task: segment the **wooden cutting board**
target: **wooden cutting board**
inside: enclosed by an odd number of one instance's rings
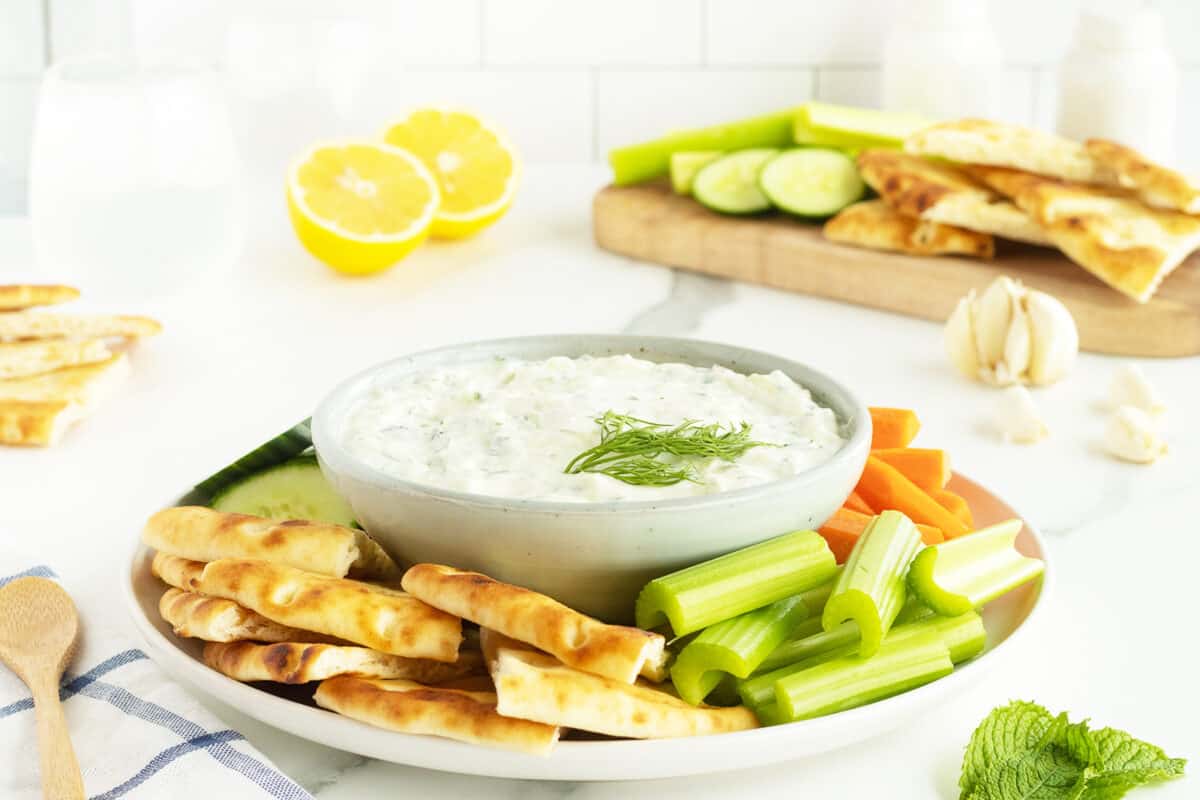
[[[980,289],[1003,273],[1063,300],[1076,319],[1083,349],[1103,353],[1144,356],[1180,356],[1200,354],[1200,254],[1193,256],[1168,277],[1152,301],[1141,305],[1112,290],[1056,251],[998,241],[997,259],[987,261],[953,257],[918,257],[854,248],[825,241],[819,226],[779,216],[729,217],[710,212],[691,199],[674,194],[664,182],[623,187],[610,186],[597,193],[593,205],[594,236],[599,247],[638,259],[940,321],[947,319],[958,300],[972,288]]]

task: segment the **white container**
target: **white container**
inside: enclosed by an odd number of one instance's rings
[[[996,116],[1003,75],[1003,53],[990,26],[985,0],[911,0],[902,5],[902,17],[889,33],[885,42],[882,67],[882,106],[887,110],[916,113],[933,118],[952,118],[968,116]]]
[[[1073,139],[1100,138],[1111,139],[1133,147],[1158,160],[1169,162],[1173,159],[1179,74],[1167,45],[1162,17],[1156,10],[1138,6],[1125,12],[1082,11],[1072,47],[1060,68],[1057,125],[1058,133]]]

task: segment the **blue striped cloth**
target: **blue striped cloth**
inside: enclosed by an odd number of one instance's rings
[[[60,694],[87,791],[92,800],[120,798],[167,798],[177,800],[199,798],[273,798],[277,800],[313,800],[308,792],[280,772],[238,732],[229,728],[151,662],[143,652],[92,626],[84,615],[81,649],[61,684]],[[33,702],[25,685],[0,664],[0,797],[10,800],[41,799]],[[15,573],[0,561],[1,586],[25,575],[58,579],[50,568],[38,565]]]

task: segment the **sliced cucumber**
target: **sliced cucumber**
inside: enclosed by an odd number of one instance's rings
[[[771,202],[759,187],[758,174],[763,165],[779,154],[779,150],[772,148],[754,148],[735,152],[721,157],[701,169],[695,178],[692,187],[693,196],[706,207],[722,213],[742,215],[762,212],[771,209]]]
[[[765,197],[777,207],[790,213],[810,217],[825,217],[833,214],[861,198],[865,190],[865,186],[852,159],[839,151],[819,148],[801,148],[787,151],[778,155],[763,166],[759,174],[759,185]]]
[[[681,195],[690,195],[695,177],[702,168],[718,158],[722,155],[721,151],[683,151],[670,154],[670,177],[673,189],[677,193]]]
[[[803,104],[798,110],[795,119],[794,136],[796,143],[845,149],[862,149],[868,147],[882,147],[899,148],[908,136],[933,123],[928,119],[912,114],[814,102]]]
[[[269,467],[280,464],[302,453],[312,446],[310,418],[299,423],[284,433],[271,439],[229,465],[197,484],[195,488],[209,498],[213,497],[223,489]]]
[[[314,456],[302,456],[271,467],[245,478],[221,491],[212,501],[211,507],[220,511],[248,514],[279,520],[302,519],[326,522],[349,526],[354,522],[352,510],[343,498],[335,492],[323,475]]]

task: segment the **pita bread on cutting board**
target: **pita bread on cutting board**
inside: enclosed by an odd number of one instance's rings
[[[1084,143],[1085,149],[1095,162],[1105,183],[1134,191],[1142,201],[1151,206],[1193,214],[1200,214],[1200,187],[1180,173],[1153,162],[1131,148],[1107,140],[1091,139]]]
[[[323,575],[399,582],[401,570],[379,545],[363,531],[329,523],[295,520],[280,522],[249,515],[222,512],[199,506],[183,506],[161,510],[151,516],[144,527],[142,536],[144,543],[160,552],[196,561],[207,562],[225,558],[260,559]]]
[[[573,667],[630,684],[645,670],[658,673],[662,664],[665,640],[661,635],[631,627],[606,624],[573,610],[549,597],[528,589],[501,582],[480,574],[435,564],[416,564],[407,571],[402,580],[404,590],[437,608],[538,648],[555,656]]]
[[[559,727],[501,716],[496,710],[496,696],[493,692],[473,691],[425,686],[411,681],[366,679],[344,676],[322,681],[313,698],[319,706],[368,724],[397,732],[439,736],[471,743],[489,745],[537,755],[547,755],[559,738]]]
[[[115,337],[138,338],[161,333],[161,324],[147,317],[87,314],[64,314],[34,311],[0,312],[0,342],[28,339],[59,338],[100,338]]]
[[[255,641],[270,642],[330,643],[337,641],[330,637],[278,624],[229,600],[211,597],[171,587],[160,598],[159,611],[162,618],[172,626],[176,635],[211,642]]]
[[[52,339],[0,344],[0,380],[33,376],[67,367],[99,362],[110,358],[113,354],[102,339],[75,340],[67,339]]]
[[[342,675],[370,678],[411,680],[424,684],[437,683],[480,673],[483,659],[477,651],[465,651],[455,663],[449,663],[392,655],[357,646],[288,642],[266,644],[244,641],[227,643],[210,642],[204,646],[203,659],[207,665],[236,680],[243,681],[269,681],[287,684],[307,683]]]
[[[1022,126],[979,119],[964,119],[932,125],[913,134],[905,141],[904,148],[908,153],[942,158],[957,162],[1008,167],[1079,182],[1096,182],[1102,177],[1094,160],[1081,143]]]
[[[1041,225],[1055,244],[1072,260],[1109,285],[1139,302],[1145,302],[1152,296],[1163,279],[1200,245],[1200,219],[1178,212],[1150,208],[1125,191],[1072,184],[1017,170],[973,165],[967,171],[994,189],[1009,196]]]
[[[826,222],[822,229],[825,238],[835,242],[864,248],[927,256],[953,254],[989,258],[994,255],[994,240],[991,235],[953,226],[911,217],[900,213],[881,200],[870,200],[850,205]]]
[[[130,372],[128,358],[122,353],[96,363],[64,368],[39,375],[0,381],[0,443],[5,444],[46,446],[58,442],[72,424],[88,416],[116,387]]]
[[[1050,240],[1034,221],[1010,201],[974,180],[965,172],[950,164],[931,161],[922,157],[889,149],[870,149],[858,154],[857,165],[864,180],[889,206],[904,215],[1043,246],[1051,245]]]
[[[38,306],[58,304],[77,299],[80,295],[79,290],[69,286],[59,285],[0,285],[0,311],[16,311]]]

